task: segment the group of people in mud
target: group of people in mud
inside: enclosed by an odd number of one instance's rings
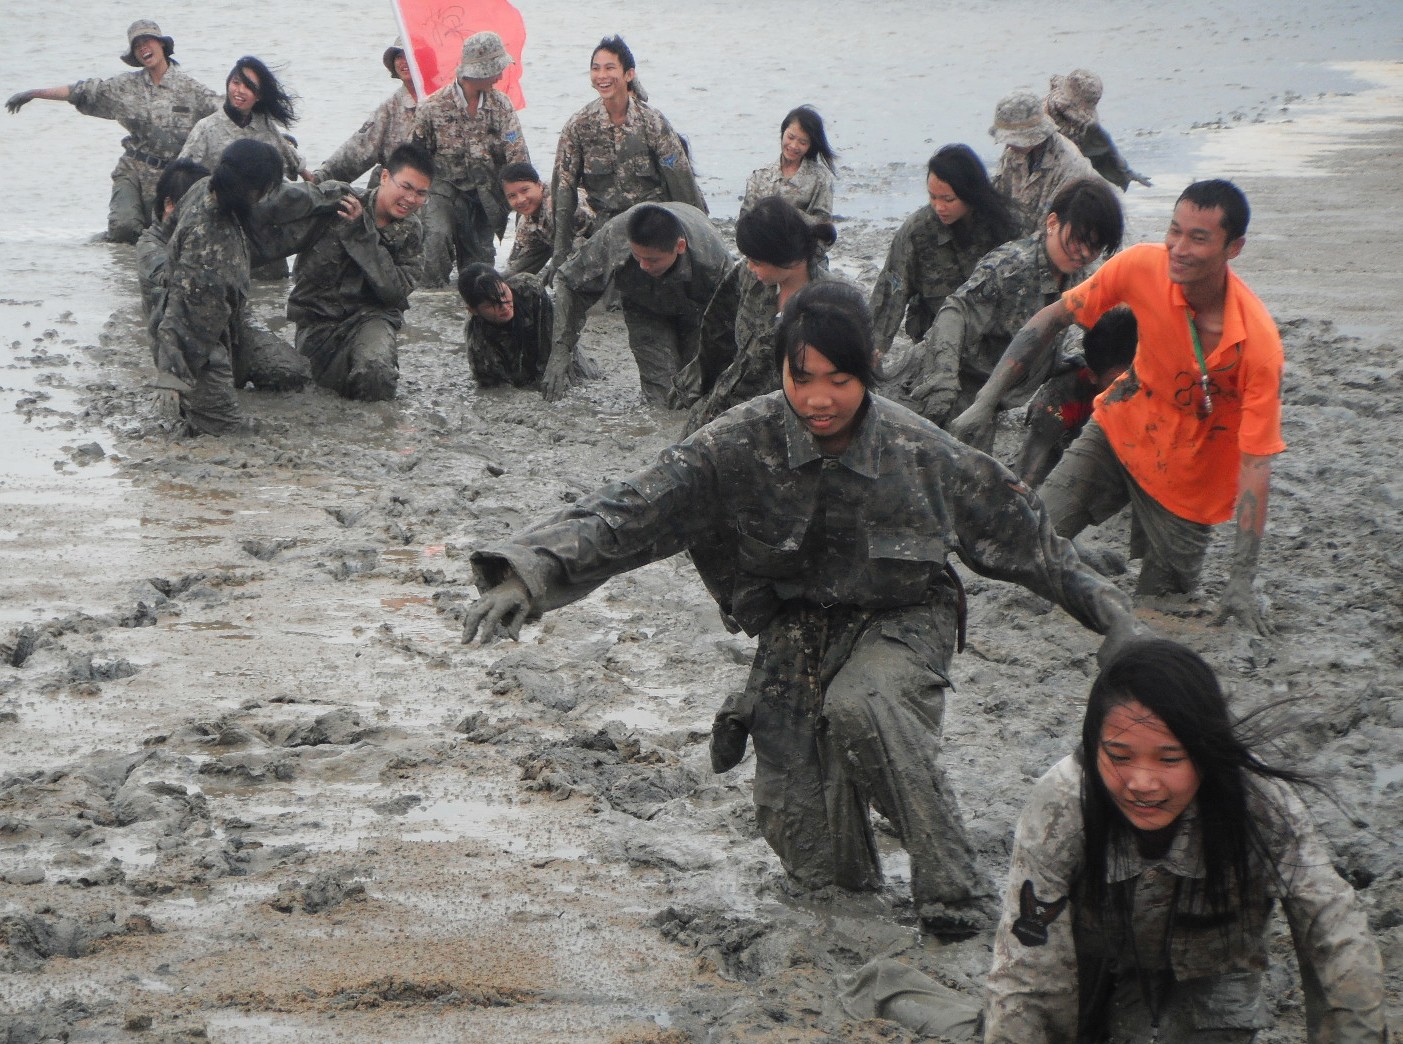
[[[987,1000],[978,1016],[943,1023],[946,1035],[991,1041],[1251,1041],[1266,1019],[1261,993],[1270,909],[1280,902],[1294,939],[1312,1042],[1386,1041],[1381,960],[1352,887],[1340,877],[1295,788],[1309,781],[1254,754],[1209,665],[1191,649],[1150,634],[1110,574],[1118,563],[1080,553],[1071,538],[1129,506],[1138,596],[1195,590],[1213,525],[1236,519],[1221,617],[1270,634],[1254,588],[1273,459],[1281,450],[1282,345],[1272,318],[1229,265],[1244,247],[1250,208],[1227,180],[1195,181],[1177,198],[1163,242],[1120,249],[1125,224],[1117,191],[1139,181],[1096,118],[1101,81],[1084,69],[999,100],[991,133],[1005,149],[992,176],[967,144],[946,145],[929,158],[926,203],[901,224],[870,298],[831,268],[835,158],[819,112],[800,105],[781,120],[779,159],[749,177],[731,252],[708,216],[686,143],[648,101],[628,46],[612,35],[590,54],[595,99],[565,124],[549,186],[532,165],[511,101],[493,86],[513,60],[495,33],[467,38],[453,83],[421,100],[400,46],[382,56],[399,89],[322,166],[309,170],[287,136],[293,101],[264,62],[240,58],[220,99],[176,68],[171,38],[143,20],[130,27],[125,60],[140,72],[12,96],[11,111],[40,96],[123,122],[130,134],[114,175],[109,237],[137,244],[144,297],[161,384],[196,430],[219,434],[246,425],[233,389],[318,383],[360,400],[395,395],[395,336],[416,287],[445,285],[456,266],[472,370],[478,384],[535,387],[553,401],[594,369],[577,347],[590,307],[612,297],[621,306],[645,401],[687,411],[681,439],[654,462],[471,557],[480,597],[466,612],[463,640],[517,637],[526,621],[585,596],[613,575],[686,551],[729,628],[758,639],[748,684],[715,715],[712,768],[727,772],[753,747],[756,823],[796,887],[877,890],[883,879],[870,812],[880,811],[909,853],[915,914],[930,935],[960,939],[997,924]],[[950,662],[965,640],[965,593],[952,559],[979,574],[1025,586],[1104,637],[1078,748],[1037,782],[1014,835],[1010,875],[1001,895],[983,878],[938,754]],[[287,311],[298,327],[294,352],[243,309],[252,271],[297,256]],[[991,457],[999,411],[1028,403],[1028,437],[1014,472]],[[502,271],[494,258],[513,211],[516,242]],[[912,343],[902,366],[883,364],[901,328]]]

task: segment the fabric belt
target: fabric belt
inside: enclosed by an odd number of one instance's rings
[[[127,148],[123,150],[126,156],[155,169],[164,169],[171,160],[163,158],[132,148]]]

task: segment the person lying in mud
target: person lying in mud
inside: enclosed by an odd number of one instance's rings
[[[468,264],[459,274],[458,289],[469,314],[464,329],[464,341],[474,379],[481,389],[498,386],[537,387],[551,353],[554,316],[552,300],[537,276],[525,272],[505,276],[487,264]],[[597,368],[576,349],[571,380],[595,379],[599,374]]]
[[[1177,200],[1163,244],[1140,243],[1111,258],[1091,277],[1033,315],[1011,342],[973,403],[948,428],[964,439],[990,425],[1001,397],[1047,363],[1059,334],[1074,322],[1086,328],[1116,304],[1130,305],[1139,325],[1139,342],[1133,367],[1096,401],[1092,418],[1039,491],[1059,534],[1073,539],[1087,526],[1104,522],[1129,504],[1132,510],[1131,557],[1144,558],[1136,593],[1147,596],[1188,593],[1198,584],[1213,526],[1236,515],[1237,526],[1230,574],[1221,599],[1218,623],[1233,617],[1261,635],[1273,633],[1253,588],[1266,520],[1273,457],[1286,448],[1281,433],[1281,381],[1285,358],[1277,326],[1263,304],[1229,266],[1243,248],[1251,210],[1245,195],[1232,182],[1216,179],[1191,183]]]
[[[1056,603],[1113,645],[1139,630],[1126,595],[1079,562],[1070,544],[1056,537],[1036,497],[995,460],[962,444],[912,412],[873,394],[875,358],[872,321],[862,292],[842,281],[811,282],[787,303],[777,335],[774,360],[783,388],[740,405],[661,454],[655,464],[578,500],[572,507],[470,557],[481,597],[465,615],[463,641],[490,640],[501,630],[516,639],[524,622],[587,595],[607,578],[687,550],[729,627],[760,638],[747,688],[717,713],[712,742],[712,768],[723,772],[741,761],[749,733],[756,752],[754,795],[758,826],[792,878],[804,887],[877,890],[883,879],[868,808],[875,805],[893,825],[910,855],[916,913],[930,932],[959,937],[986,928],[992,916],[991,886],[982,879],[938,756],[948,669],[962,626],[962,587],[947,559],[952,554],[981,575],[1017,583]]]
[[[985,1044],[1070,1044],[1077,1042],[1250,1044],[1266,1021],[1261,991],[1271,910],[1278,901],[1289,924],[1301,972],[1308,1040],[1314,1044],[1381,1044],[1386,1041],[1381,956],[1352,888],[1333,868],[1331,854],[1293,786],[1299,775],[1261,762],[1244,740],[1242,723],[1232,722],[1214,671],[1194,652],[1167,640],[1140,640],[1129,643],[1106,664],[1091,689],[1078,753],[1065,758],[1037,783],[1019,821],[988,987]]]

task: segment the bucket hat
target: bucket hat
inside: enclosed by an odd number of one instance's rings
[[[127,30],[127,36],[129,43],[128,51],[120,56],[123,62],[134,67],[141,68],[141,63],[136,57],[134,51],[135,42],[142,37],[153,37],[162,43],[165,54],[168,60],[172,53],[174,45],[173,38],[162,34],[158,25],[155,21],[143,19],[133,22]]]
[[[999,144],[1025,148],[1034,147],[1057,132],[1057,127],[1044,110],[1041,99],[1032,91],[1020,90],[1007,95],[997,103],[994,123],[990,128],[989,132]]]
[[[460,64],[455,75],[460,79],[488,79],[499,75],[514,63],[514,59],[508,54],[500,36],[494,32],[480,32],[466,39],[463,45]]]
[[[1049,103],[1048,107],[1061,113],[1071,122],[1084,125],[1098,120],[1097,106],[1103,94],[1102,80],[1097,74],[1085,69],[1076,69],[1066,76],[1054,75],[1050,81]]]

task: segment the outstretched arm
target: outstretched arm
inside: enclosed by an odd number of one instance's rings
[[[1273,634],[1273,629],[1258,605],[1253,586],[1266,522],[1272,457],[1243,454],[1240,464],[1236,518],[1237,527],[1230,575],[1215,623],[1225,623],[1229,618],[1237,617],[1243,625],[1261,635]]]
[[[972,405],[948,425],[948,430],[958,438],[965,439],[992,421],[1005,394],[1015,387],[1028,371],[1036,368],[1049,352],[1053,351],[1057,335],[1073,323],[1073,315],[1062,300],[1058,300],[1046,306],[1034,315],[1015,336]]]
[[[5,103],[8,111],[12,113],[18,113],[21,108],[30,101],[37,99],[59,101],[69,101],[71,90],[68,84],[56,87],[28,90],[19,92],[11,96]]]

